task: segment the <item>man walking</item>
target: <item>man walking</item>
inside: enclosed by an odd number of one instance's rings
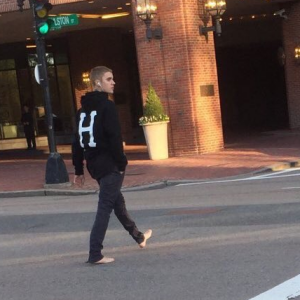
[[[127,211],[124,198],[120,190],[124,179],[125,170],[128,162],[123,150],[123,144],[118,116],[114,103],[108,99],[108,94],[113,94],[115,84],[113,77],[112,70],[104,66],[100,66],[92,69],[90,76],[93,92],[88,92],[81,100],[82,107],[77,113],[77,132],[72,147],[73,164],[75,168],[74,184],[84,185],[83,159],[86,160],[87,168],[91,176],[99,183],[100,187],[98,206],[97,212],[93,227],[90,236],[90,247],[88,263],[95,264],[104,264],[114,262],[113,258],[103,256],[102,252],[104,239],[107,229],[111,212],[113,210],[119,221],[141,248],[145,248],[147,240],[152,236],[152,230],[150,229],[143,233],[138,230],[134,221],[132,220]]]
[[[27,149],[30,150],[34,150],[36,149],[36,145],[34,128],[34,124],[33,117],[29,110],[29,106],[25,104],[23,106],[23,111],[21,121],[24,127],[24,131],[27,143]]]

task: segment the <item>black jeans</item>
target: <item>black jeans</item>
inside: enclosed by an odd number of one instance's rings
[[[90,236],[90,243],[89,262],[95,262],[100,260],[104,257],[101,252],[103,248],[103,240],[104,240],[112,210],[114,210],[114,212],[120,222],[138,244],[144,241],[144,235],[137,228],[134,221],[132,220],[127,211],[124,198],[120,190],[124,179],[124,173],[121,175],[119,171],[115,170],[98,181],[100,188],[98,207],[96,216]]]
[[[32,128],[28,126],[24,126],[24,131],[27,143],[28,149],[33,149],[31,148],[35,149],[36,148],[36,144],[35,137],[34,128]]]

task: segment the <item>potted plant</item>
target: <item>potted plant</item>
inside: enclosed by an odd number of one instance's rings
[[[168,146],[167,125],[169,122],[169,118],[164,112],[164,110],[160,100],[153,87],[150,82],[146,98],[146,102],[143,109],[144,113],[142,117],[139,119],[139,123],[143,128],[144,133],[147,145],[149,156],[151,160],[155,160],[164,159],[168,158]]]

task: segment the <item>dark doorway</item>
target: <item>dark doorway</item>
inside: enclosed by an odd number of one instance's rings
[[[278,56],[279,50],[281,46],[281,40],[269,41],[267,38],[259,42],[251,43],[251,37],[258,29],[256,25],[249,31],[244,34],[249,36],[250,42],[244,43],[237,43],[237,38],[233,44],[228,43],[224,46],[216,47],[222,115],[225,140],[226,134],[238,131],[262,131],[282,129],[288,127],[288,115],[284,68]],[[271,23],[263,26],[268,26],[272,28]],[[230,32],[234,35],[234,29]]]

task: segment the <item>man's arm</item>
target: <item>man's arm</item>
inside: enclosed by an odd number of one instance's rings
[[[84,150],[81,146],[79,141],[78,128],[76,128],[76,131],[72,145],[72,159],[73,165],[75,169],[74,183],[80,185],[81,187],[84,183],[84,162],[83,164],[84,158]],[[76,126],[78,126],[78,114],[77,112],[76,121]]]
[[[84,150],[80,145],[78,138],[75,136],[74,140],[72,144],[72,159],[73,165],[75,169],[75,175],[83,175],[84,173],[84,163],[83,165],[84,157]]]

